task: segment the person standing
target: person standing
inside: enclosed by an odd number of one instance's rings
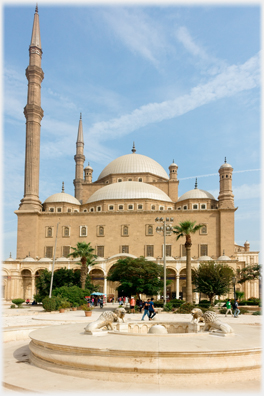
[[[229,298],[227,302],[226,301],[226,306],[227,310],[225,314],[226,318],[228,313],[230,312],[231,316],[232,314],[231,305],[231,301]]]
[[[131,313],[135,313],[135,300],[133,296],[132,296],[130,300],[130,311]]]
[[[151,298],[151,302],[150,300],[148,308],[149,310],[149,320],[152,320],[156,314],[154,306],[154,298]]]
[[[139,300],[138,303],[140,314],[142,312],[143,302],[140,298]]]
[[[148,310],[150,299],[148,299],[143,305],[144,312],[141,320],[144,320],[144,317],[147,315],[149,319],[149,308]]]
[[[240,312],[240,310],[238,308],[238,302],[236,298],[233,305],[234,313],[234,318],[237,318]]]

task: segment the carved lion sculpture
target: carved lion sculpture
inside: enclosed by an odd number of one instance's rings
[[[210,311],[206,311],[203,315],[203,317],[205,321],[205,325],[203,331],[218,330],[225,334],[232,333],[235,331],[232,328],[232,327],[225,323],[222,323],[218,318],[215,312]]]
[[[204,318],[202,317],[203,313],[201,309],[197,308],[195,308],[191,311],[192,317],[191,323],[195,323],[204,322]]]
[[[106,311],[102,313],[97,320],[88,324],[85,328],[85,332],[91,333],[94,332],[98,331],[104,327],[107,327],[107,329],[113,330],[113,328],[112,324],[114,321],[118,321],[118,317],[117,314],[111,311]]]
[[[114,321],[119,321],[119,318],[122,319],[123,322],[125,322],[124,318],[126,313],[126,310],[123,308],[116,308],[114,311],[114,312],[117,316],[117,319],[114,319]]]

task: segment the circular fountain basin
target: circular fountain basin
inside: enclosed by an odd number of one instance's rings
[[[167,382],[176,383],[181,380],[188,374],[188,379],[198,382],[209,375],[213,378],[222,374],[221,381],[229,381],[233,378],[241,376],[251,378],[261,369],[261,337],[259,329],[253,326],[233,326],[236,334],[230,337],[213,336],[206,332],[198,333],[143,334],[116,330],[105,332],[104,337],[86,334],[82,323],[68,325],[54,326],[33,331],[30,335],[31,341],[29,346],[31,363],[44,369],[63,374],[109,381],[132,381],[136,379],[152,383],[163,383]]]

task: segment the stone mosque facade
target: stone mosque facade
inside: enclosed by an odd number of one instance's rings
[[[46,198],[44,202],[39,201],[39,171],[41,122],[44,113],[41,107],[41,85],[44,75],[41,67],[42,53],[38,10],[36,7],[31,41],[29,49],[29,65],[26,70],[26,76],[28,80],[28,95],[24,113],[26,120],[26,136],[24,190],[24,196],[16,213],[18,219],[17,234],[17,251],[16,258],[9,257],[2,263],[2,297],[6,300],[17,298],[32,299],[36,291],[36,279],[45,268],[51,271],[55,256],[55,271],[60,268],[79,269],[78,260],[66,258],[72,249],[79,242],[90,242],[98,257],[97,264],[90,269],[91,279],[107,297],[118,296],[115,284],[106,280],[112,266],[122,257],[138,257],[142,256],[163,266],[164,239],[156,230],[155,218],[159,217],[168,218],[171,225],[188,220],[203,224],[202,229],[192,236],[192,265],[195,269],[202,262],[209,260],[226,263],[235,269],[258,263],[258,252],[250,250],[249,242],[245,242],[244,246],[238,246],[234,241],[235,212],[234,197],[232,190],[232,166],[225,161],[219,168],[219,195],[217,199],[207,191],[199,189],[196,181],[195,188],[178,197],[178,166],[174,162],[168,166],[169,172],[153,159],[137,153],[134,144],[131,152],[114,160],[103,169],[97,180],[93,181],[93,170],[89,163],[85,166],[83,128],[81,115],[77,135],[75,162],[74,196],[65,192],[62,184],[62,190]],[[174,233],[166,236],[165,255],[171,283],[167,288],[167,295],[171,298],[185,297],[186,287],[186,262],[184,237],[177,241]],[[250,281],[243,285],[237,284],[235,289],[246,292],[244,298],[259,297],[259,281]],[[194,301],[199,298],[198,293],[193,293]],[[231,289],[229,296],[234,297]]]

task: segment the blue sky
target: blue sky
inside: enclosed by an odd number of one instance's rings
[[[45,75],[42,85],[42,106],[44,113],[41,129],[40,201],[61,190],[62,180],[65,184],[65,192],[74,195],[73,183],[75,168],[74,156],[80,111],[83,118],[85,167],[89,161],[94,170],[93,177],[94,182],[104,167],[116,157],[130,153],[134,140],[138,153],[151,157],[161,164],[167,172],[173,159],[178,164],[179,196],[194,187],[196,176],[198,180],[198,188],[209,191],[217,198],[219,193],[219,181],[218,170],[225,158],[234,168],[233,183],[236,211],[235,242],[241,244],[249,240],[252,250],[260,250],[261,147],[260,118],[260,8],[257,4],[217,5],[211,4],[182,6],[176,3],[164,5],[121,5],[59,4],[54,6],[38,3],[43,54],[42,67]],[[12,257],[16,257],[16,216],[13,212],[17,209],[24,193],[25,123],[23,112],[27,97],[27,80],[25,76],[35,8],[34,2],[26,5],[6,3],[2,6],[3,30],[3,99],[2,103],[3,125],[3,255],[5,260],[12,251]]]

